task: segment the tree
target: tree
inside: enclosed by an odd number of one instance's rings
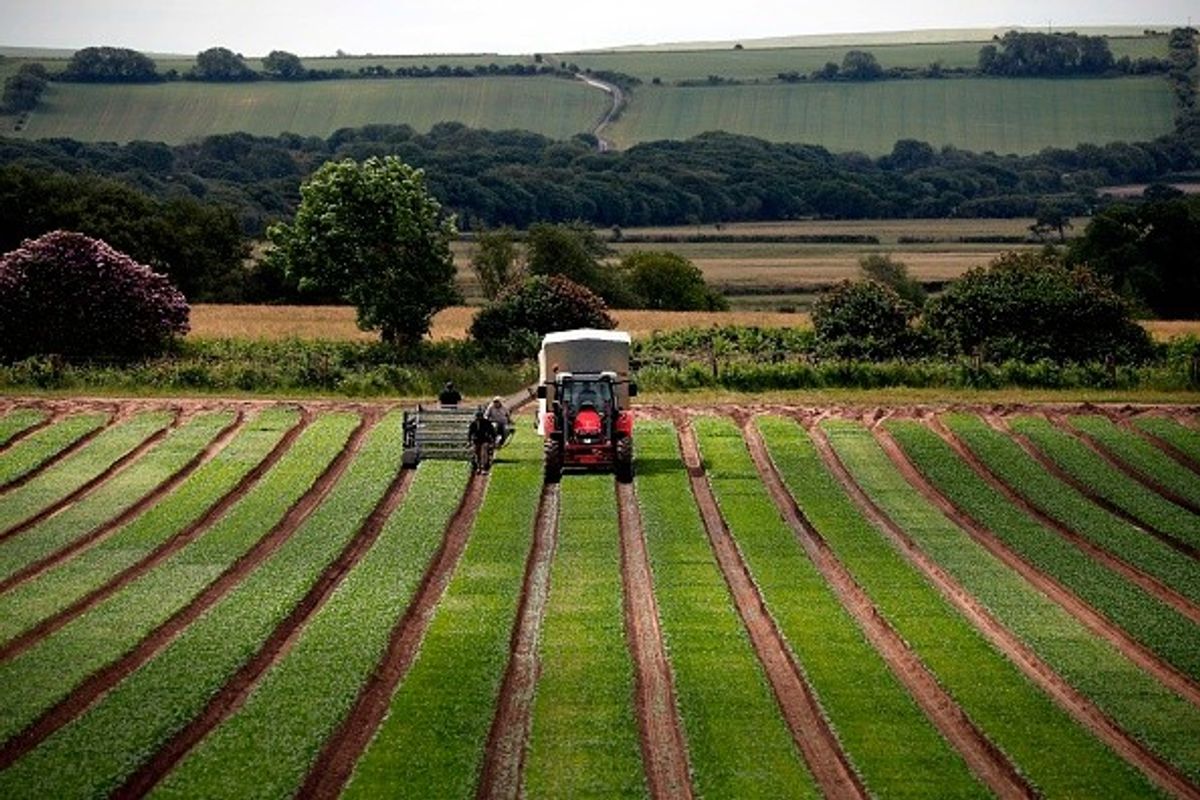
[[[75,52],[60,76],[60,80],[80,82],[148,82],[160,80],[155,62],[147,56],[137,51],[126,48],[104,47],[88,47]]]
[[[889,254],[872,254],[859,259],[859,267],[864,277],[889,287],[903,299],[919,310],[926,303],[927,295],[921,283],[910,276],[905,263],[894,259]]]
[[[299,80],[304,78],[307,72],[298,56],[290,52],[279,50],[272,50],[263,60],[262,64],[264,72],[271,76],[284,80]]]
[[[196,60],[196,64],[189,72],[189,77],[196,80],[205,81],[236,82],[257,80],[258,76],[246,63],[242,55],[223,47],[213,47],[198,53]]]
[[[423,171],[414,169],[393,155],[359,163],[352,160],[325,163],[301,188],[301,202],[292,224],[272,225],[267,234],[274,248],[271,257],[280,261],[286,273],[301,285],[335,291],[358,308],[358,326],[364,330],[380,330],[383,340],[405,346],[415,345],[428,331],[434,314],[461,299],[454,282],[456,273],[449,245],[456,232],[452,218],[442,215],[440,205],[427,191]]]
[[[910,325],[915,315],[915,309],[890,288],[875,281],[853,281],[845,280],[821,296],[813,307],[812,318],[818,351],[827,356],[849,359],[883,360],[901,357],[910,353],[915,341]]]
[[[708,286],[700,269],[689,260],[675,253],[669,252],[634,251],[621,260],[619,270],[622,282],[633,293],[638,308],[669,310],[728,310],[728,303],[721,294]]]
[[[2,99],[0,99],[2,110],[10,113],[15,112],[27,111],[35,108],[46,87],[46,80],[33,74],[20,73],[7,77],[4,82]]]
[[[475,249],[471,258],[471,266],[480,284],[481,290],[485,298],[490,301],[494,300],[505,290],[523,279],[524,273],[522,258],[514,239],[514,234],[511,228],[503,228],[498,230],[481,232],[476,236]]]
[[[1073,227],[1070,216],[1061,206],[1055,203],[1039,203],[1035,215],[1035,222],[1029,226],[1030,231],[1040,239],[1044,239],[1047,234],[1052,231],[1058,232],[1060,242],[1065,242],[1065,229]]]
[[[187,333],[189,309],[184,297],[164,277],[101,241],[73,232],[55,231],[23,244],[0,258],[0,356],[9,360],[51,354],[72,358],[114,357],[135,358],[159,353],[173,337]]]
[[[529,227],[526,245],[528,270],[531,275],[562,275],[600,295],[612,306],[626,306],[630,304],[628,294],[601,261],[612,252],[591,226],[580,222],[570,223],[535,223]]]
[[[881,78],[884,72],[874,55],[870,52],[858,50],[850,50],[845,54],[840,70],[840,76],[845,79],[858,81],[875,80]]]
[[[561,275],[545,276],[538,275],[506,290],[498,299],[482,309],[476,314],[469,331],[471,338],[483,345],[488,353],[504,358],[518,359],[528,357],[537,351],[541,336],[552,331],[586,328],[613,329],[616,323],[608,313],[603,299],[583,286]]]

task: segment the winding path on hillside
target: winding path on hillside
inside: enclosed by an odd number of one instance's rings
[[[624,92],[619,86],[603,81],[582,73],[576,73],[576,77],[591,86],[607,93],[612,103],[605,115],[593,129],[592,133],[598,141],[598,150],[603,153],[615,149],[615,144],[602,135],[603,130],[616,118],[625,101]]]

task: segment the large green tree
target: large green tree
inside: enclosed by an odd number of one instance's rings
[[[441,206],[427,191],[423,171],[412,168],[393,155],[384,158],[372,157],[361,163],[349,160],[325,163],[301,188],[301,202],[292,224],[272,225],[267,234],[274,248],[271,255],[302,288],[306,286],[336,292],[358,308],[358,326],[364,330],[380,330],[383,340],[406,346],[415,344],[428,332],[434,313],[460,300],[449,243],[456,234],[453,219],[442,214]]]

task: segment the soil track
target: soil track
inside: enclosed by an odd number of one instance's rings
[[[0,660],[12,658],[98,604],[169,558],[203,533],[242,499],[262,477],[269,470],[282,458],[311,419],[311,415],[302,410],[300,420],[284,434],[268,455],[240,480],[237,486],[206,511],[202,516],[166,541],[140,561],[132,565],[109,581],[61,611],[0,646]]]
[[[279,522],[246,553],[188,603],[125,655],[89,676],[66,697],[36,720],[29,727],[0,747],[0,771],[5,768],[86,709],[106,692],[148,661],[173,641],[193,622],[222,598],[282,545],[324,500],[357,454],[369,427],[368,420],[363,417],[346,445],[310,488]]]
[[[0,443],[0,454],[4,453],[14,445],[33,434],[57,421],[56,416],[47,412],[44,418],[40,421],[28,427],[17,432],[1,445]],[[3,413],[8,413],[13,411],[20,410],[23,406],[14,406],[10,408],[4,409]],[[32,410],[33,406],[24,408]]]
[[[1165,453],[1181,465],[1200,476],[1200,463],[1195,460],[1187,453],[1177,447],[1172,443],[1150,431],[1135,425],[1127,418],[1115,420],[1121,427],[1143,438]]]
[[[262,647],[209,702],[204,711],[179,732],[109,797],[125,799],[143,797],[165,776],[184,755],[218,725],[241,707],[263,674],[289,651],[307,622],[321,607],[377,540],[387,520],[402,502],[412,481],[414,470],[404,469],[399,473],[354,537],[285,619],[269,636]]]
[[[307,798],[337,798],[352,774],[355,765],[386,714],[393,694],[415,659],[426,629],[465,548],[487,486],[487,476],[476,474],[471,477],[458,507],[446,526],[442,544],[432,560],[406,612],[394,628],[382,662],[364,686],[355,704],[335,734],[326,744],[312,766],[297,796]]]
[[[152,434],[97,475],[41,511],[0,533],[1,542],[33,527],[56,514],[86,495],[134,462],[184,422],[184,415],[177,409],[173,409],[174,415],[170,423]]]
[[[510,658],[499,694],[496,712],[489,734],[476,797],[480,800],[516,800],[521,794],[521,777],[524,764],[525,746],[529,733],[534,692],[539,674],[538,643],[549,590],[549,580],[557,537],[559,498],[559,484],[544,484],[536,516],[533,543],[527,560],[522,595],[510,647]]]
[[[1095,634],[1108,641],[1129,659],[1193,705],[1200,707],[1200,687],[1192,679],[1165,663],[1113,622],[1089,605],[1070,590],[1011,550],[992,532],[962,511],[936,489],[915,467],[899,445],[884,428],[875,425],[872,432],[907,481],[973,539],[1044,594],[1062,607]]]
[[[1161,602],[1175,609],[1194,623],[1200,624],[1200,606],[1146,572],[1114,555],[1035,506],[995,473],[935,415],[928,418],[928,424],[988,485],[1001,494],[1013,505],[1085,553],[1094,560],[1133,583]]]
[[[5,592],[68,559],[86,548],[98,543],[158,503],[198,468],[209,461],[234,438],[244,421],[244,412],[238,411],[235,418],[197,455],[131,506],[117,516],[101,524],[56,552],[22,569],[0,582],[0,593]]]
[[[1173,767],[1136,740],[1084,695],[1074,688],[987,610],[977,599],[927,555],[896,522],[871,500],[845,467],[819,426],[811,425],[812,438],[824,462],[841,485],[872,524],[892,541],[895,546],[970,623],[1030,680],[1044,691],[1070,715],[1160,787],[1177,797],[1200,798],[1200,790]]]
[[[1111,450],[1101,441],[1084,431],[1073,426],[1060,414],[1049,415],[1050,420],[1061,430],[1074,436],[1113,467],[1162,497],[1195,515],[1200,516],[1200,507],[1188,499],[1182,496],[1164,484],[1123,459],[1120,455]]]
[[[808,556],[871,643],[941,734],[958,750],[972,771],[1000,798],[1033,798],[1038,794],[1001,751],[987,738],[886,620],[820,534],[805,516],[785,486],[768,453],[762,437],[746,416],[739,420],[743,435],[759,474],[779,511],[796,535]]]
[[[766,610],[764,602],[728,530],[706,478],[696,439],[685,412],[678,410],[674,418],[682,456],[690,478],[692,490],[713,550],[738,610],[796,744],[826,797],[867,799],[869,794],[850,763],[777,626]]]
[[[643,760],[651,796],[657,800],[668,798],[689,798],[693,796],[686,743],[678,713],[670,664],[665,652],[649,562],[637,499],[632,485],[616,482],[621,544],[621,559],[626,633],[636,666],[636,695]]]
[[[995,429],[1008,435],[1045,469],[1060,480],[1072,487],[1096,504],[1123,520],[1157,539],[1168,546],[1196,560],[1200,560],[1200,549],[1144,522],[1102,496],[1091,487],[1062,468],[1048,456],[1026,436],[1012,429],[1005,417],[999,414],[986,414],[984,419]]]
[[[78,452],[95,438],[118,421],[118,408],[104,409],[110,415],[107,421],[84,434],[65,448],[54,454],[24,474],[0,486],[0,496],[13,490],[31,481],[48,468]],[[52,415],[41,423],[23,431],[8,442],[3,449],[7,449],[18,441],[60,419]]]

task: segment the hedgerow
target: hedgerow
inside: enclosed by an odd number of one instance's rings
[[[248,422],[234,440],[198,469],[161,502],[102,542],[62,564],[0,596],[0,641],[6,641],[102,586],[125,569],[137,563],[177,533],[196,521],[211,507],[234,488],[241,479],[254,468],[281,439],[286,430],[297,424],[300,416],[293,408],[267,408]]]
[[[637,428],[637,464],[635,482],[660,615],[664,644],[669,656],[697,794],[706,797],[770,798],[813,797],[820,795],[781,715],[712,552],[695,502],[686,501],[691,491],[688,478],[682,468],[674,431],[667,422],[639,422]]]
[[[91,413],[71,415],[31,435],[0,455],[0,487],[20,478],[43,464],[85,436],[108,422],[111,416],[106,413]]]
[[[1118,460],[1131,466],[1141,473],[1150,477],[1193,504],[1200,506],[1200,477],[1142,438],[1131,432],[1121,430],[1108,418],[1097,415],[1076,415],[1070,417],[1070,424],[1098,442],[1101,448],[1114,454]]]
[[[1031,648],[1073,686],[1098,705],[1128,731],[1194,779],[1200,776],[1200,750],[1194,733],[1200,723],[1200,710],[1167,688],[1129,660],[1114,645],[1090,632],[1080,621],[1025,580],[951,522],[901,475],[873,436],[859,423],[823,423],[835,452],[867,495],[929,556],[1004,625]],[[1067,756],[1062,763],[1078,764]]]

